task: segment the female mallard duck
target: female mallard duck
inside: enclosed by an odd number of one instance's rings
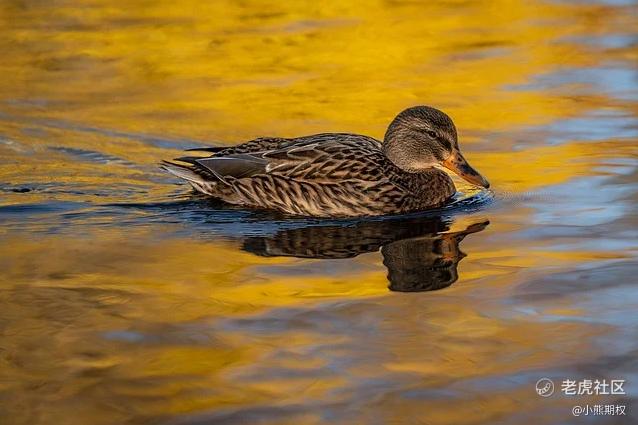
[[[326,133],[288,139],[282,138],[260,138],[232,147],[213,147],[192,150],[214,152],[211,157],[184,157],[175,159],[187,165],[163,161],[163,169],[187,181],[198,191],[232,204],[278,210],[288,214],[326,217],[379,215],[404,213],[436,207],[446,202],[456,192],[453,182],[446,172],[435,167],[441,165],[451,170],[469,182],[487,188],[489,182],[469,165],[459,150],[456,129],[451,119],[443,112],[429,106],[418,106],[404,110],[389,125],[383,143],[368,136],[343,133]]]

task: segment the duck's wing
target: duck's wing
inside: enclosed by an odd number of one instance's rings
[[[185,156],[174,159],[179,162],[162,161],[161,168],[176,176],[194,183],[202,184],[206,182],[213,182],[218,180],[227,184],[227,178],[242,178],[265,172],[266,161],[259,158],[260,154],[285,147],[294,143],[297,139],[291,139],[267,137],[259,138],[234,146],[229,147],[209,146],[186,149],[190,152],[206,152],[213,153],[211,157],[193,156]]]
[[[298,180],[333,182],[353,179],[369,181],[379,180],[384,170],[379,166],[386,161],[380,149],[381,145],[377,140],[364,136],[345,134],[321,134],[295,139],[267,139],[251,141],[233,148],[225,149],[210,157],[205,158],[187,157],[178,158],[178,160],[189,163],[197,169],[210,173],[223,180],[230,178],[241,179],[258,175],[273,175]],[[268,149],[255,150],[257,146]]]

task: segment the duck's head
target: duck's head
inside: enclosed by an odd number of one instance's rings
[[[406,109],[397,116],[389,126],[384,138],[384,153],[395,165],[408,172],[417,172],[440,165],[452,171],[470,183],[488,188],[490,183],[468,163],[461,153],[458,143],[456,128],[450,117],[440,110],[426,106],[417,106]]]

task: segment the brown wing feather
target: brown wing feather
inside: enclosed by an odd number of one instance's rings
[[[347,180],[377,181],[383,178],[383,173],[388,161],[380,150],[378,142],[372,143],[365,139],[331,139],[290,146],[285,148],[262,153],[260,156],[269,162],[268,173],[297,180],[303,180],[323,182],[339,182]]]
[[[381,144],[373,139],[364,136],[348,135],[323,134],[294,139],[258,139],[233,148],[226,149],[208,158],[193,159],[191,156],[178,159],[196,164],[221,177],[246,178],[261,174],[271,174],[294,179],[309,180],[325,182],[353,179],[375,181],[383,176],[384,165],[387,161],[379,148]]]

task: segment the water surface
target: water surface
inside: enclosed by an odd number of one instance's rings
[[[592,418],[573,419],[570,408],[577,404],[626,404],[627,417],[593,418],[595,423],[633,423],[638,416],[638,242],[638,10],[635,2],[503,1],[281,3],[170,1],[6,1],[0,3],[0,370],[0,416],[6,424],[361,424],[592,423]],[[456,122],[464,155],[491,181],[493,192],[476,192],[459,181],[455,203],[439,211],[382,219],[350,220],[293,219],[274,214],[225,207],[192,194],[184,184],[158,170],[157,161],[181,155],[182,149],[208,144],[229,145],[263,135],[295,136],[328,131],[358,132],[381,138],[388,123],[401,109],[427,103],[447,111]],[[626,379],[626,396],[537,397],[533,386],[540,379]]]

